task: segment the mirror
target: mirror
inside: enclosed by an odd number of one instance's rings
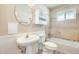
[[[17,21],[21,24],[25,24],[23,25],[30,24],[32,21],[32,9],[29,5],[25,4],[17,4],[16,6],[15,4],[14,13],[15,17]]]

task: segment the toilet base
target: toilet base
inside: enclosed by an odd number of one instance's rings
[[[56,50],[52,50],[46,49],[44,47],[42,54],[55,54]]]

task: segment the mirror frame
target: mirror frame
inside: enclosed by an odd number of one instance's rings
[[[16,5],[18,4],[15,4],[14,9],[14,16],[16,20],[19,24],[26,25],[30,25],[26,22],[20,22],[18,18],[17,17],[15,11],[16,13]],[[31,20],[30,19],[30,24],[31,24],[33,19],[33,15],[32,13],[32,18],[30,18]],[[29,7],[32,9],[30,6]],[[27,5],[27,4],[26,3],[26,5]],[[31,10],[31,12],[32,12],[32,11]]]

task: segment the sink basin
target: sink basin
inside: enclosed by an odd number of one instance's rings
[[[28,54],[32,54],[32,46],[33,44],[38,42],[39,38],[39,36],[35,35],[30,35],[27,37],[21,37],[17,39],[17,42],[19,46],[25,46],[26,48],[26,53]]]
[[[29,35],[29,37],[22,37],[17,39],[17,43],[21,45],[26,46],[29,44],[31,44],[38,41],[39,39],[39,37],[35,35]]]

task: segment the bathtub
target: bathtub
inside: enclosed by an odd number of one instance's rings
[[[76,53],[74,54],[78,53],[79,55],[79,42],[70,41],[65,39],[57,38],[51,37],[53,38],[49,38],[48,40],[55,43],[62,46],[59,48],[57,49],[64,52],[62,53]]]
[[[71,41],[65,39],[55,38],[49,38],[49,41],[56,42],[56,43],[68,46],[76,48],[79,48],[79,42]]]

